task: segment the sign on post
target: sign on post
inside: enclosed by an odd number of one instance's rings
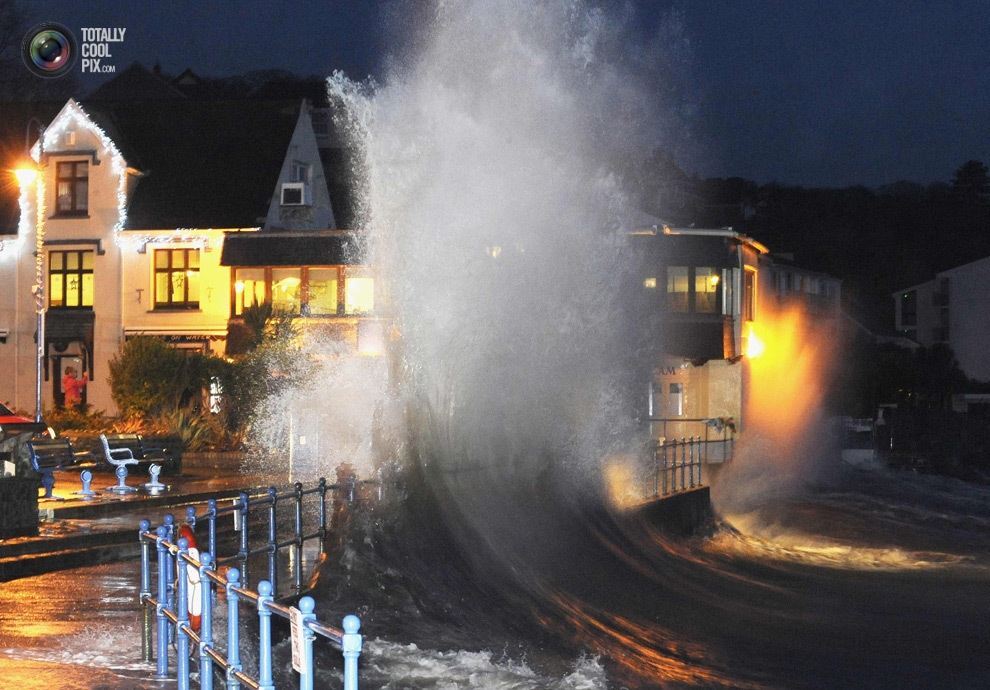
[[[304,668],[303,635],[304,635],[303,622],[303,614],[297,607],[289,607],[290,617],[291,636],[292,666],[293,670],[302,673]]]

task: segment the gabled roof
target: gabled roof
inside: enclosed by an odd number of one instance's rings
[[[159,229],[183,227],[209,227],[226,228],[259,226],[266,215],[297,119],[300,103],[292,101],[199,101],[178,99],[150,103],[138,101],[104,102],[82,105],[116,142],[130,165],[142,172],[129,204],[126,229]]]

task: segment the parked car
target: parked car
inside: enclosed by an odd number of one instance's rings
[[[44,433],[53,434],[44,422],[36,422],[30,418],[16,414],[4,405],[0,403],[0,476],[6,476],[10,474],[10,467],[7,463],[12,463],[15,467],[14,475],[25,476],[30,472],[30,463],[27,453],[26,442],[38,434]]]

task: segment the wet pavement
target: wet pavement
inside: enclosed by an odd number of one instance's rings
[[[58,473],[54,499],[39,499],[39,513],[46,518],[39,524],[39,536],[0,540],[0,579],[6,580],[0,589],[0,687],[21,689],[144,688],[174,687],[175,680],[154,680],[154,663],[141,661],[143,614],[138,599],[139,574],[137,524],[144,517],[159,525],[165,513],[172,512],[180,523],[187,504],[202,512],[209,497],[261,493],[266,486],[290,487],[290,477],[283,473],[217,475],[215,469],[187,469],[182,476],[163,478],[172,488],[166,495],[131,494],[123,497],[106,492],[86,501],[72,493],[79,489],[78,472]],[[291,594],[297,569],[304,583],[323,555],[319,538],[305,543],[301,562],[290,556],[292,549],[280,551],[279,571],[280,593]],[[230,515],[218,522],[220,556],[236,552]],[[317,524],[318,496],[310,495],[305,505],[304,532],[313,532]],[[292,502],[287,500],[277,515],[281,540],[292,532]],[[253,584],[267,573],[267,557],[261,556],[248,562]],[[93,485],[97,490],[116,482],[110,474],[97,473]],[[266,529],[252,527],[252,549],[265,540]],[[253,511],[252,525],[259,520],[267,521],[267,510]]]

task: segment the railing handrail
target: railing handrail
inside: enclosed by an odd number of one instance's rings
[[[358,690],[358,661],[362,646],[359,617],[352,615],[344,616],[342,629],[319,622],[314,613],[315,603],[311,596],[302,596],[298,602],[298,612],[274,600],[276,560],[279,549],[290,546],[294,547],[298,566],[302,559],[302,545],[305,539],[326,535],[326,492],[332,488],[343,489],[347,498],[353,500],[357,482],[352,478],[341,485],[328,485],[322,477],[317,486],[307,490],[298,482],[281,496],[273,486],[255,501],[243,491],[230,510],[220,512],[216,499],[210,499],[202,518],[192,505],[186,509],[186,523],[193,529],[200,518],[208,521],[210,546],[195,559],[189,552],[189,544],[183,536],[173,542],[178,526],[173,515],[166,514],[161,525],[152,532],[149,520],[142,520],[138,532],[141,549],[141,577],[139,597],[145,617],[143,629],[143,659],[152,661],[151,615],[157,618],[157,650],[156,677],[167,678],[169,661],[168,647],[170,638],[175,637],[178,690],[190,690],[189,652],[199,649],[199,684],[201,689],[213,690],[213,663],[224,671],[227,690],[246,687],[258,690],[274,690],[272,665],[271,622],[272,613],[300,624],[292,630],[301,636],[302,659],[294,658],[293,664],[299,671],[299,687],[303,690],[314,690],[313,642],[317,636],[325,637],[342,652],[344,660],[344,690]],[[265,552],[269,554],[269,579],[259,581],[255,591],[247,586],[247,573],[231,567],[224,576],[215,567],[230,558],[215,559],[217,516],[233,512],[236,525],[240,516],[240,550],[235,558],[242,560],[246,570],[248,555]],[[243,672],[240,662],[239,639],[239,610],[242,603],[257,611],[259,618],[258,679]],[[227,657],[213,646],[213,605],[214,585],[227,593]],[[267,546],[250,550],[248,527],[252,504],[268,507]],[[294,538],[279,542],[276,511],[279,501],[294,501]],[[200,592],[198,602],[202,617],[201,633],[197,633],[190,623],[189,598],[192,594],[186,572],[193,567],[199,572]],[[319,531],[305,536],[303,528],[303,497],[319,493]],[[157,593],[152,594],[151,549],[157,550]],[[296,567],[295,582],[297,593],[301,588],[301,568]]]

